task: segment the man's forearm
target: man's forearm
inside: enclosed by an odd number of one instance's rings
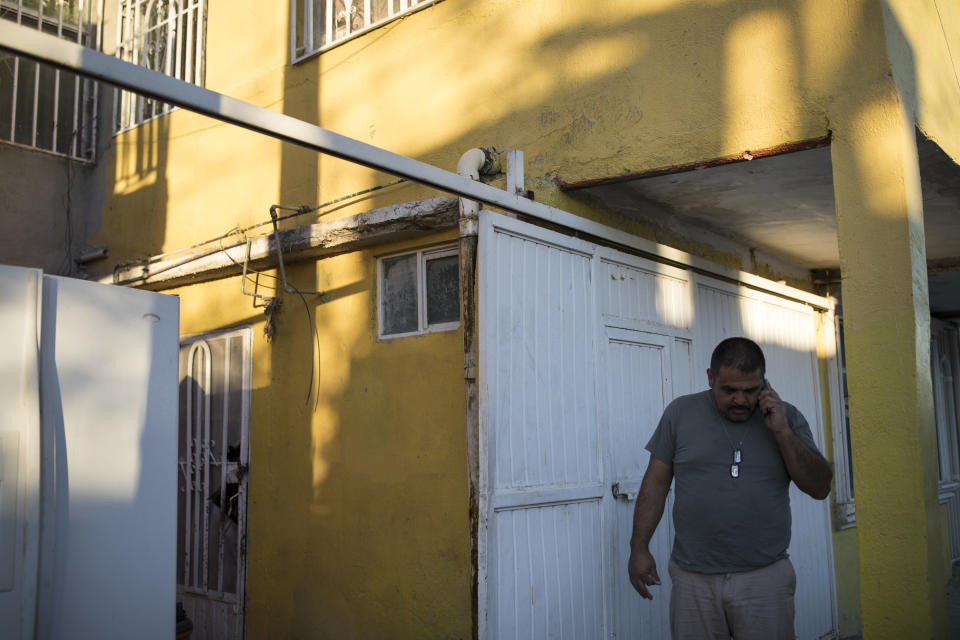
[[[650,540],[662,516],[669,487],[649,486],[653,483],[644,482],[636,500],[631,541],[631,550],[647,550]]]
[[[808,448],[796,435],[791,429],[787,429],[775,435],[789,474],[794,482],[801,490],[817,499],[825,499],[829,493],[832,477],[832,471],[828,463],[822,456]]]

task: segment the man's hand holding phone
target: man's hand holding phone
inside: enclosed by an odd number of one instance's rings
[[[785,410],[782,401],[779,396],[769,383],[765,377],[760,392],[758,402],[758,406],[764,418],[765,425],[774,432],[790,428],[786,419]]]

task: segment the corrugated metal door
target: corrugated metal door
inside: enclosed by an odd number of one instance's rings
[[[622,638],[642,637],[665,638],[669,636],[669,598],[670,580],[666,569],[673,538],[673,525],[670,516],[673,500],[669,494],[662,521],[650,542],[650,549],[657,562],[663,585],[652,590],[654,599],[650,601],[639,598],[630,584],[625,568],[629,559],[634,505],[649,458],[639,451],[652,434],[662,412],[674,395],[672,373],[673,341],[671,337],[639,331],[606,327],[605,386],[607,403],[602,422],[608,426],[612,494],[615,498],[612,507],[609,545],[613,552],[613,637]]]
[[[664,584],[650,603],[640,600],[625,577],[633,502],[649,456],[643,449],[666,403],[675,396],[705,387],[705,371],[712,348],[727,335],[747,335],[765,346],[771,383],[806,414],[819,444],[823,442],[816,357],[816,313],[808,307],[603,248],[489,212],[481,212],[479,265],[480,393],[480,619],[481,638],[662,638],[668,635],[667,613],[669,581],[666,570],[672,536],[669,507],[652,544]],[[828,505],[792,491],[794,522],[792,557],[798,573],[797,628],[800,638],[820,638],[836,629]]]
[[[667,566],[673,542],[672,491],[668,496],[663,518],[650,543],[650,549],[656,560],[662,584],[652,589],[653,601],[647,601],[638,596],[629,581],[626,570],[635,501],[650,456],[643,448],[652,434],[666,405],[675,397],[690,392],[692,371],[690,322],[692,315],[692,298],[687,274],[675,268],[655,264],[605,248],[597,248],[598,285],[597,308],[603,349],[598,363],[605,402],[600,407],[601,436],[608,452],[606,475],[615,499],[609,514],[608,547],[613,551],[610,583],[611,603],[611,624],[609,638],[669,638],[669,594],[671,586]]]
[[[488,638],[590,638],[605,626],[604,554],[601,501],[612,498],[604,485],[597,425],[593,320],[592,254],[577,249],[587,244],[567,241],[563,246],[507,232],[485,235],[488,253],[484,257],[488,287],[479,304],[486,310],[481,348],[485,358],[489,420],[487,481],[490,489],[488,495],[489,603]]]
[[[808,420],[814,439],[821,451],[825,452],[819,375],[816,358],[817,314],[812,308],[771,295],[696,275],[694,341],[700,345],[714,345],[726,337],[744,335],[758,342],[763,348],[767,362],[767,379],[783,398],[796,406]],[[831,634],[836,628],[835,581],[833,567],[833,550],[828,501],[814,501],[791,483],[790,494],[792,513],[792,541],[788,552],[797,574],[797,604],[796,629],[798,638],[819,638]],[[709,365],[710,349],[698,348],[695,363],[698,370],[705,370]]]

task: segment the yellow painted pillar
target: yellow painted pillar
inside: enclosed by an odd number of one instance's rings
[[[949,568],[945,513],[937,500],[938,471],[929,359],[929,307],[919,171],[913,124],[891,79],[873,86],[873,94],[854,97],[830,119],[833,130],[832,155],[842,279],[842,292],[859,557],[863,638],[947,638],[947,620],[945,591]]]

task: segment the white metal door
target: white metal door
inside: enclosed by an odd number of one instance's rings
[[[0,353],[0,404],[3,408],[3,418],[0,422],[0,627],[11,640],[33,640],[38,578],[40,453],[39,346],[40,295],[43,275],[39,270],[0,266],[0,333],[5,341]]]
[[[609,438],[609,475],[613,497],[609,547],[613,549],[612,586],[613,620],[611,638],[669,638],[669,604],[670,582],[667,565],[673,543],[672,490],[668,497],[661,522],[650,542],[650,550],[656,561],[662,584],[652,589],[653,601],[639,598],[629,581],[626,568],[629,558],[634,506],[649,459],[642,449],[651,436],[665,407],[677,394],[687,392],[682,380],[689,377],[690,362],[689,341],[666,335],[606,326],[605,330],[606,348],[602,363],[605,375],[606,407],[601,413]],[[678,379],[675,386],[674,368]]]
[[[485,234],[486,253],[483,260],[485,288],[481,292],[480,306],[485,309],[481,347],[487,413],[486,464],[483,477],[489,488],[482,508],[487,524],[484,568],[488,574],[486,633],[490,638],[595,638],[605,625],[603,499],[611,494],[603,481],[596,412],[592,254],[577,249],[589,246],[554,234],[563,244],[505,232]]]
[[[766,349],[770,382],[806,415],[819,445],[823,443],[817,367],[815,312],[808,307],[604,248],[486,211],[481,213],[479,262],[480,398],[480,633],[484,638],[535,638],[664,637],[667,632],[667,561],[671,536],[669,507],[653,543],[664,584],[653,603],[643,603],[625,577],[633,498],[649,457],[643,448],[666,403],[675,395],[704,388],[709,355],[720,338],[746,334]],[[834,633],[836,616],[829,514],[826,502],[816,502],[793,488],[794,542],[790,550],[798,574],[797,629],[800,638],[817,638]]]
[[[174,634],[174,476],[168,469],[175,455],[177,298],[43,274],[37,270],[0,266],[0,326],[6,345],[0,353],[1,399],[5,413],[0,428],[0,627],[3,638],[90,638],[113,637],[168,638]]]
[[[192,638],[199,640],[237,640],[244,636],[244,615],[246,500],[248,450],[251,329],[233,330],[189,337],[182,340],[180,351],[180,430],[179,434],[177,572],[178,596],[194,626]]]
[[[66,278],[44,276],[41,349],[41,389],[44,453],[50,448],[56,469],[44,468],[44,481],[51,478],[54,492],[44,495],[44,535],[52,533],[51,556],[41,557],[41,576],[49,575],[49,582],[41,582],[37,638],[119,638],[168,639],[174,635],[175,580],[176,480],[172,469],[176,455],[176,354],[180,306],[177,297]]]

